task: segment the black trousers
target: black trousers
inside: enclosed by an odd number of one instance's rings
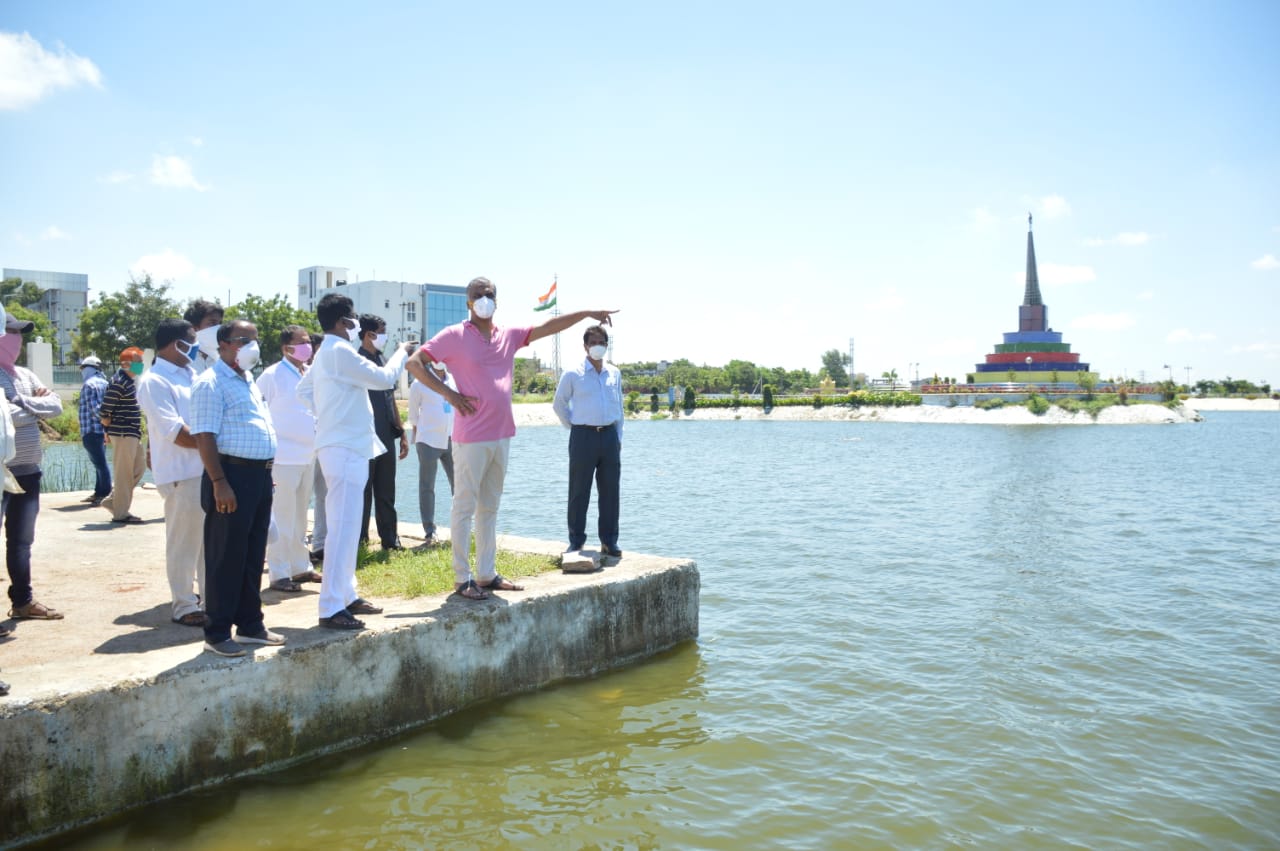
[[[383,548],[398,545],[398,519],[395,506],[396,486],[396,473],[398,461],[398,438],[390,435],[378,434],[388,451],[369,461],[369,476],[364,493],[363,509],[360,541],[367,540],[371,512],[375,515],[377,532]]]
[[[206,472],[201,478],[201,505],[205,512],[204,532],[205,570],[205,609],[209,622],[204,629],[206,640],[213,644],[230,638],[233,624],[241,633],[256,634],[264,629],[260,592],[272,503],[272,476],[269,468],[234,464],[223,462],[223,472],[236,497],[237,511],[221,514],[216,510],[212,482]]]
[[[598,531],[600,543],[607,549],[618,549],[619,521],[620,439],[615,425],[600,431],[587,427],[573,427],[570,432],[569,455],[568,508],[567,514],[569,543],[570,549],[581,549],[586,543],[585,527],[587,510],[590,503],[592,479],[594,478],[598,497]]]

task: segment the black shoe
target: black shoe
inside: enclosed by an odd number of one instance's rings
[[[8,696],[10,688],[8,684],[0,681],[0,696]]]
[[[314,565],[322,564],[324,559],[324,549],[309,552],[309,562]]]
[[[602,555],[612,558],[620,558],[623,556],[623,552],[619,549],[615,547],[612,548],[601,545],[601,551]]]
[[[383,542],[381,545],[381,549],[385,551],[401,551],[406,549],[398,538],[393,542]]]

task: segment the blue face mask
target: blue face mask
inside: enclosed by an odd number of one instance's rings
[[[184,355],[187,359],[188,364],[193,363],[199,352],[200,347],[198,342],[192,343],[188,343],[182,339],[177,342],[177,349],[178,353]],[[190,346],[184,351],[182,347],[185,345]]]

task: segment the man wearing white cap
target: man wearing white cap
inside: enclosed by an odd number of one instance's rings
[[[83,501],[97,507],[110,494],[112,487],[111,471],[106,457],[104,441],[105,433],[100,418],[101,407],[109,384],[102,371],[100,359],[92,354],[83,358],[80,363],[83,380],[78,407],[82,443],[92,462],[95,472],[95,486],[91,495]]]

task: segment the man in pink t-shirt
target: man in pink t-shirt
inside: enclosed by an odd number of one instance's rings
[[[514,359],[519,349],[590,318],[611,325],[611,310],[579,311],[554,317],[537,326],[498,327],[492,320],[496,307],[496,287],[486,278],[478,277],[467,284],[467,297],[470,319],[443,329],[406,363],[410,374],[444,398],[456,409],[453,441],[454,489],[450,526],[453,564],[456,577],[455,592],[468,599],[484,600],[495,590],[516,591],[524,589],[496,573],[496,533],[497,515],[509,454],[509,440],[515,433],[511,396]],[[457,391],[438,379],[428,366],[431,361],[445,363],[455,379]],[[475,525],[476,563],[473,575],[468,557],[473,519]]]

